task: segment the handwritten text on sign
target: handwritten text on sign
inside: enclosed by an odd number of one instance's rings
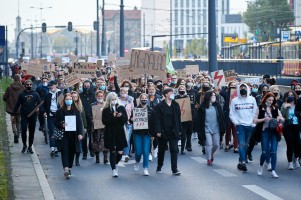
[[[104,128],[104,126],[102,122],[102,108],[104,107],[97,105],[93,106],[92,107],[92,111],[93,119],[94,129],[100,129]]]
[[[86,75],[88,79],[92,74],[93,76],[96,72],[97,67],[96,63],[89,63],[77,62],[79,63],[74,63],[73,70],[75,73],[83,75]]]
[[[77,75],[77,74],[73,72],[74,73],[68,74],[70,75],[65,76],[65,83],[67,87],[70,87],[80,82],[80,80]]]
[[[140,78],[142,73],[143,74],[154,75],[164,79],[165,75],[166,59],[166,54],[164,53],[154,52],[150,51],[138,50],[133,49],[131,53],[131,60],[130,65],[133,70],[134,79],[135,78]]]
[[[190,99],[188,96],[187,98],[177,99],[176,100],[177,103],[179,103],[181,112],[181,122],[183,122],[192,121],[192,117],[191,106]]]
[[[148,129],[148,113],[147,108],[143,109],[145,108],[134,108],[133,111],[133,122],[134,130],[137,130]]]

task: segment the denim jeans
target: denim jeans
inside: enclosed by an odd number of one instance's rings
[[[275,170],[276,166],[277,158],[277,148],[278,144],[277,137],[275,133],[267,129],[265,129],[262,133],[261,141],[262,153],[260,159],[260,164],[262,167],[265,160],[268,163],[270,163],[270,156],[271,158],[271,162],[272,170]]]
[[[149,155],[150,149],[150,145],[151,139],[149,135],[141,134],[134,134],[134,138],[135,154],[135,161],[139,163],[141,159],[141,155],[143,154],[143,168],[148,168]]]
[[[236,128],[237,135],[239,148],[239,162],[246,162],[246,158],[247,148],[249,141],[249,139],[251,135],[253,128],[252,126],[237,125]]]
[[[55,125],[54,120],[55,122],[55,117],[53,116],[48,116],[47,119],[48,128],[49,142],[50,147],[56,147],[55,142],[54,138],[53,140],[52,138],[54,131]],[[46,126],[45,128],[47,128]]]
[[[125,132],[126,136],[127,144],[128,146],[123,149],[123,154],[125,155],[129,155],[130,151],[130,140],[133,129],[133,128],[132,124],[126,124],[126,134]]]

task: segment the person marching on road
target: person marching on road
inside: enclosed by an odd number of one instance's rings
[[[247,151],[247,147],[249,143],[249,139],[253,129],[253,119],[255,115],[257,107],[257,104],[255,98],[249,95],[250,94],[250,90],[247,84],[243,83],[239,85],[237,85],[237,91],[238,96],[233,99],[231,104],[229,117],[236,128],[239,148],[239,162],[237,166],[238,169],[243,171],[247,171],[246,161],[247,161],[246,155]]]
[[[41,102],[39,95],[34,91],[32,89],[32,81],[30,80],[26,80],[25,83],[25,90],[21,93],[19,94],[18,99],[15,105],[12,116],[13,116],[13,121],[14,119],[16,114],[20,107],[21,105],[21,123],[22,137],[23,147],[21,152],[25,154],[26,148],[27,152],[33,154],[32,147],[34,136],[36,124],[37,116],[37,112],[35,112],[30,116],[28,116]],[[28,149],[27,147],[27,127],[29,130],[29,142]]]

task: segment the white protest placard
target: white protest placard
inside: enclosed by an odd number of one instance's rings
[[[257,85],[261,83],[261,82],[260,78],[246,78],[245,77],[244,82],[248,82],[252,84],[253,86],[253,84],[257,84]]]
[[[102,122],[102,111],[103,107],[99,105],[94,105],[96,106],[92,106],[92,110],[93,120],[94,129],[100,129],[104,128],[104,126]]]
[[[186,74],[189,75],[195,75],[199,74],[199,65],[186,65],[185,68],[186,70]]]
[[[68,57],[62,57],[61,59],[62,63],[64,63],[65,64],[70,62],[70,58]]]
[[[80,80],[75,72],[73,72],[70,74],[65,76],[64,80],[67,87],[70,87],[80,82]]]
[[[165,70],[166,66],[166,54],[164,53],[155,52],[142,50],[132,49],[131,56],[131,63],[130,65],[133,71],[133,78],[139,78],[144,74],[152,75],[157,76],[163,80],[166,79],[166,74]]]
[[[178,104],[179,102],[181,114],[181,122],[183,122],[192,121],[192,117],[191,106],[190,98],[188,97],[186,98],[177,99],[175,100]]]
[[[148,129],[148,112],[147,108],[134,108],[133,111],[133,129],[136,130]]]
[[[235,70],[227,70],[229,71],[224,71],[225,81],[228,83],[232,81],[235,81],[237,76],[236,75]]]
[[[65,131],[76,131],[76,116],[74,115],[68,115],[70,116],[65,116]]]
[[[224,70],[219,70],[214,72],[213,73],[212,71],[211,76],[213,80],[213,82],[215,86],[221,88],[219,87],[224,86],[226,85],[225,78],[223,71]]]
[[[92,63],[97,63],[97,60],[99,60],[95,57],[88,57],[88,58],[87,62]]]
[[[74,62],[73,68],[73,72],[74,72],[78,74],[80,78],[91,78],[95,75],[97,68],[96,63],[79,62],[75,63]]]

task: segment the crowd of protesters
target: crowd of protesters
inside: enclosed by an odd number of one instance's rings
[[[167,74],[164,80],[157,77],[148,76],[138,79],[120,80],[113,66],[106,65],[102,69],[98,69],[96,74],[89,78],[81,78],[80,82],[70,87],[65,86],[64,76],[72,72],[72,68],[61,66],[56,66],[54,72],[45,72],[39,77],[30,76],[22,68],[14,69],[13,82],[6,90],[3,99],[6,103],[6,110],[11,117],[14,142],[19,143],[20,134],[23,146],[21,152],[34,153],[32,149],[37,121],[39,122],[39,131],[47,132],[48,136],[51,158],[61,157],[65,178],[70,179],[73,165],[80,166],[80,160],[86,160],[88,156],[95,157],[95,162],[100,164],[100,156],[102,151],[104,165],[110,163],[113,177],[118,177],[118,170],[117,166],[120,161],[128,162],[131,158],[135,160],[134,170],[138,172],[141,159],[143,160],[143,175],[149,176],[148,167],[153,158],[157,158],[157,173],[161,173],[164,162],[165,151],[169,149],[172,174],[177,175],[181,174],[178,168],[178,154],[184,155],[192,150],[191,139],[198,139],[198,144],[202,146],[202,153],[206,154],[208,167],[214,164],[214,154],[218,149],[222,149],[226,152],[232,151],[238,154],[238,160],[237,169],[246,172],[248,163],[253,161],[252,151],[255,145],[261,142],[262,153],[259,159],[258,175],[262,175],[264,166],[271,171],[272,178],[277,178],[276,168],[277,158],[278,132],[270,129],[270,122],[274,119],[279,123],[284,124],[282,132],[287,146],[287,158],[289,171],[300,166],[301,150],[300,134],[301,118],[301,83],[296,83],[290,90],[282,94],[276,85],[276,81],[267,74],[263,76],[263,80],[261,84],[244,83],[239,77],[223,86],[217,87],[210,76],[206,72],[185,77],[179,77],[175,74]],[[133,125],[133,112],[136,108],[147,109],[147,129],[135,129]],[[183,98],[189,98],[191,107],[191,120],[182,122],[180,105],[176,101]],[[92,106],[101,106],[103,128],[94,128],[94,116],[92,110]],[[73,116],[76,120],[76,130],[67,130],[66,116]],[[63,138],[59,140],[52,136],[59,131],[63,131]],[[179,151],[179,142],[181,146]]]

